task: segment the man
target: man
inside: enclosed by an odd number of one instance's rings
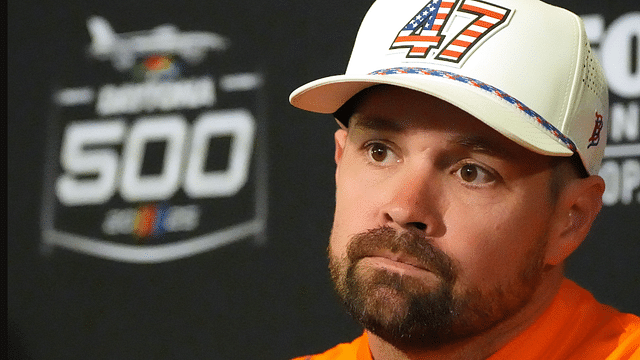
[[[601,68],[591,52],[581,20],[570,12],[533,0],[377,0],[361,24],[346,74],[317,80],[294,91],[289,101],[296,107],[320,113],[333,113],[341,128],[335,133],[336,209],[329,247],[330,269],[337,291],[351,314],[366,328],[364,334],[355,340],[306,359],[640,359],[640,319],[597,303],[590,294],[563,276],[563,262],[583,241],[600,209],[604,183],[597,174],[603,155],[608,117],[608,94]]]

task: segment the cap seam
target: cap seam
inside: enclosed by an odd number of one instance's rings
[[[579,90],[577,87],[579,86],[578,81],[581,70],[579,67],[580,58],[582,55],[580,50],[583,39],[580,38],[580,26],[579,19],[576,15],[570,14],[576,26],[572,27],[573,35],[574,39],[577,36],[581,40],[577,42],[574,42],[574,46],[572,47],[574,63],[574,72],[568,76],[565,88],[564,105],[563,118],[561,122],[561,130],[564,134],[568,134],[571,130],[571,122],[569,119],[573,110],[570,101],[572,97],[578,96]]]

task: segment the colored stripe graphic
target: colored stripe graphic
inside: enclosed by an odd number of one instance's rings
[[[410,48],[407,57],[422,58],[426,57],[430,49],[437,46],[441,43],[442,39],[440,31],[450,15],[456,2],[442,2],[442,0],[432,0],[427,3],[405,26],[401,29],[391,45],[389,49],[406,48]]]
[[[450,43],[435,57],[438,59],[459,62],[462,58],[484,35],[489,33],[492,29],[501,24],[509,13],[509,9],[504,8],[487,3],[472,0],[464,2],[460,7],[459,11],[465,12],[476,15],[478,17]],[[459,37],[464,37],[466,41],[459,41]]]
[[[150,235],[153,231],[155,225],[156,215],[156,207],[153,205],[147,205],[139,208],[137,212],[136,218],[134,222],[134,229],[133,233],[139,237],[145,237]]]

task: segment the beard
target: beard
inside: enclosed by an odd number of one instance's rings
[[[346,258],[336,258],[329,247],[329,267],[336,291],[349,312],[363,327],[394,346],[407,350],[436,349],[459,340],[480,334],[516,313],[530,300],[542,278],[545,242],[541,241],[533,247],[527,257],[527,262],[513,281],[484,292],[474,286],[460,290],[455,287],[460,277],[460,266],[421,233],[412,231],[399,232],[389,227],[382,227],[354,235],[348,246]],[[380,252],[389,251],[415,257],[421,266],[436,276],[436,282],[430,281],[388,270],[363,266],[359,261]]]

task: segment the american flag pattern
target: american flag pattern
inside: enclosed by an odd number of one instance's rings
[[[439,46],[442,41],[441,30],[448,19],[457,1],[445,0],[431,0],[405,26],[398,34],[390,49],[405,48],[407,47],[411,49],[406,57],[412,57],[425,58],[431,48]]]
[[[440,48],[446,37],[441,33],[449,19],[457,12],[470,14],[476,17],[461,31],[455,35],[440,52],[436,55],[435,59],[450,62],[459,63],[470,50],[484,37],[498,26],[505,22],[511,10],[506,8],[480,0],[430,0],[404,27],[398,34],[389,49],[410,48],[406,58],[426,58],[431,50]]]
[[[444,78],[463,83],[477,88],[494,95],[514,106],[544,128],[544,129],[552,134],[567,146],[567,148],[574,152],[578,151],[576,145],[558,129],[533,110],[515,98],[509,95],[501,90],[483,82],[472,78],[446,71],[414,67],[397,67],[394,68],[379,70],[372,72],[368,75],[387,75],[410,74],[433,76]]]
[[[481,1],[475,0],[467,0],[459,7],[458,11],[469,13],[477,16],[475,20],[473,21],[456,36],[436,57],[436,59],[447,60],[457,62],[486,34],[490,32],[490,30],[503,23],[511,10],[502,7]]]

